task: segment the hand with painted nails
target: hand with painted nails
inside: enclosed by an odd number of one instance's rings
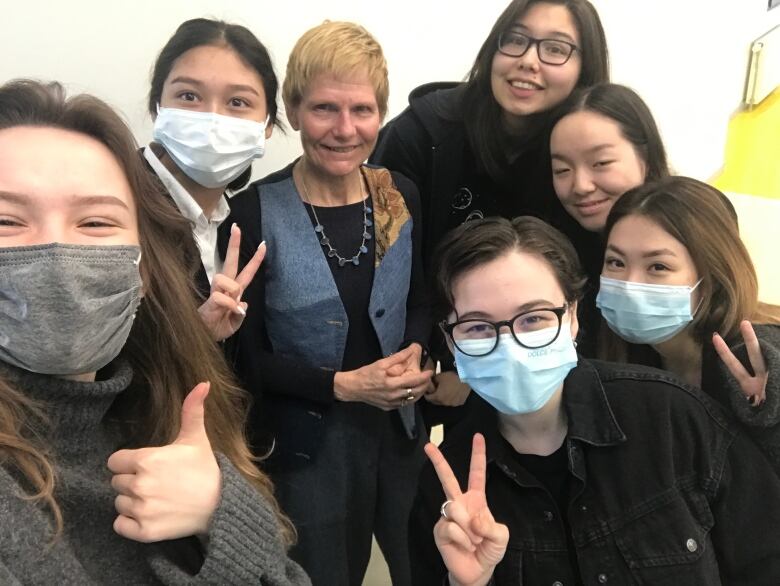
[[[507,526],[496,522],[488,507],[485,494],[486,472],[486,450],[484,437],[480,434],[474,434],[467,491],[463,493],[451,468],[438,448],[430,443],[425,446],[425,452],[432,463],[443,488],[447,501],[442,508],[442,516],[434,527],[434,538],[445,565],[449,572],[449,583],[454,586],[483,586],[489,583],[495,567],[503,558],[508,544],[509,534]]]
[[[244,319],[248,305],[241,300],[243,293],[251,282],[262,263],[266,252],[266,244],[262,242],[255,253],[239,274],[238,265],[241,235],[238,225],[232,224],[226,256],[222,271],[214,276],[211,285],[211,292],[209,297],[199,308],[200,315],[215,340],[221,341],[233,335],[240,327]]]
[[[112,454],[107,463],[109,469],[114,475],[110,483],[116,492],[115,505],[118,515],[114,523],[114,530],[124,538],[147,543],[206,534],[211,518],[219,503],[221,488],[221,473],[206,432],[204,403],[209,390],[209,383],[199,383],[186,397],[182,406],[180,431],[174,442],[166,446],[131,450],[123,449]]]
[[[747,399],[754,406],[760,406],[766,399],[766,388],[769,374],[761,348],[751,323],[747,320],[743,320],[740,325],[740,330],[745,343],[750,368],[755,374],[751,374],[734,354],[724,340],[718,333],[713,334],[713,345],[719,356],[736,380]]]

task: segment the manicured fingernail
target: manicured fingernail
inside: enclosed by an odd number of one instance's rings
[[[246,316],[246,312],[244,308],[240,305],[237,305],[235,311],[237,313],[244,317]]]
[[[264,239],[258,246],[258,251],[261,248],[266,246],[266,242]]]
[[[232,223],[231,228],[231,232],[235,230],[237,227],[237,223],[233,222],[235,223]]]

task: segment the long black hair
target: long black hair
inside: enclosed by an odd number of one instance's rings
[[[582,67],[576,87],[585,87],[609,80],[608,52],[605,34],[597,11],[588,0],[513,0],[498,18],[480,50],[469,74],[463,93],[464,122],[471,147],[481,166],[492,178],[501,179],[507,160],[506,145],[508,138],[502,116],[502,109],[492,94],[491,79],[492,62],[497,50],[500,35],[512,27],[533,5],[541,2],[564,6],[570,11],[579,33]],[[558,120],[557,107],[544,116],[551,121]],[[548,130],[552,124],[544,124],[543,129]]]

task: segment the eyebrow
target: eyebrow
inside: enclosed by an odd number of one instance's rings
[[[614,148],[615,145],[610,143],[605,143],[603,144],[596,145],[585,150],[585,153],[592,154],[597,152],[603,150],[610,148]],[[551,154],[551,158],[566,161],[567,159],[563,154],[553,152]]]
[[[572,36],[567,33],[560,31],[550,31],[540,38],[546,39],[553,38],[557,38],[569,41],[572,44],[577,45],[576,41]],[[523,32],[530,32],[530,29],[526,26],[520,23],[516,23],[510,27],[510,30],[515,29],[519,29]]]
[[[117,197],[108,195],[87,195],[85,196],[75,195],[73,196],[78,206],[101,205],[112,205],[119,206],[129,211],[127,204]]]
[[[647,258],[659,256],[672,256],[676,257],[678,255],[673,251],[667,248],[663,248],[646,252],[642,254],[642,258]],[[608,244],[606,248],[622,256],[627,256],[627,254],[616,246],[612,244]]]
[[[184,76],[178,76],[170,81],[171,84],[178,83],[183,83],[201,87],[205,86],[205,83],[195,78]],[[227,89],[234,91],[244,91],[259,96],[259,92],[252,86],[243,84],[229,84]]]
[[[0,201],[5,201],[17,205],[23,205],[27,203],[30,198],[24,195],[11,192],[4,191],[0,191]]]
[[[525,303],[517,307],[513,315],[517,315],[535,309],[549,309],[556,306],[548,300],[540,299],[536,299]],[[478,310],[467,312],[457,318],[458,321],[468,319],[487,319],[491,317],[489,314]]]

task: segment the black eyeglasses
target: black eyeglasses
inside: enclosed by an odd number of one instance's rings
[[[580,50],[577,46],[568,42],[556,39],[537,39],[516,31],[507,31],[500,35],[498,41],[498,51],[505,55],[512,57],[520,57],[526,54],[532,45],[536,45],[538,58],[541,62],[550,65],[562,65],[566,63],[574,52]]]
[[[473,357],[484,356],[494,351],[498,344],[500,329],[504,326],[508,327],[515,341],[521,346],[527,349],[538,349],[552,344],[557,338],[560,332],[562,319],[568,308],[568,303],[555,308],[541,308],[523,312],[508,320],[496,322],[480,319],[466,319],[451,323],[443,321],[439,324],[441,328],[460,352]]]

